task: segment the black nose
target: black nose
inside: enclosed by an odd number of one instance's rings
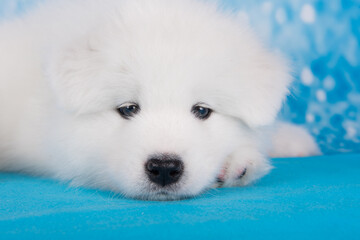
[[[155,157],[148,160],[145,165],[145,170],[150,180],[154,183],[163,187],[177,182],[180,178],[183,173],[184,166],[182,162],[179,158],[173,156],[169,156],[165,155],[167,156]]]

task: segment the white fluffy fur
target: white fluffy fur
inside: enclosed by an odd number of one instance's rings
[[[302,157],[311,155],[315,156],[321,154],[321,152],[312,136],[302,127],[287,123],[282,122],[278,122],[274,127],[273,132],[270,139],[269,151],[268,152],[270,156],[275,157]]]
[[[65,0],[48,2],[23,18],[1,23],[0,28],[0,110],[0,169],[11,171],[25,171],[34,174],[43,174],[77,184],[108,189],[132,197],[150,199],[173,199],[197,195],[212,185],[224,166],[226,165],[225,186],[243,185],[259,178],[268,172],[271,167],[263,153],[257,130],[265,125],[272,124],[286,94],[290,79],[284,62],[263,48],[248,28],[217,9],[215,5],[192,0]],[[185,165],[185,171],[180,183],[171,189],[156,189],[148,180],[144,170],[144,163],[151,154],[174,153],[180,155]],[[141,113],[129,120],[122,119],[114,109],[121,104],[128,101],[140,103]],[[197,102],[204,102],[215,111],[205,122],[195,118],[190,110]],[[276,149],[285,148],[278,140],[283,138],[290,142],[294,140],[280,134],[275,139]],[[238,173],[246,168],[247,172],[243,178],[237,179]],[[308,153],[296,150],[298,156]],[[277,149],[275,154],[282,155]]]

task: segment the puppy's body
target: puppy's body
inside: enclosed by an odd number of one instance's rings
[[[0,121],[0,169],[43,174],[80,184],[109,189],[132,197],[152,199],[172,199],[196,195],[212,185],[219,174],[226,186],[246,184],[266,174],[270,168],[259,138],[259,129],[272,123],[287,91],[290,79],[283,61],[262,48],[250,31],[232,18],[221,13],[212,5],[190,0],[122,0],[91,1],[77,0],[73,1],[55,1],[22,18],[0,24],[0,107],[2,111]],[[181,177],[177,182],[164,186],[154,183],[144,166],[151,159],[170,161],[162,156],[176,156],[176,161],[182,162]],[[127,119],[120,116],[116,109],[120,106],[135,102],[141,111]],[[214,110],[210,117],[202,120],[196,117],[192,109],[199,105]],[[317,150],[313,144],[309,148],[299,150],[305,155]]]

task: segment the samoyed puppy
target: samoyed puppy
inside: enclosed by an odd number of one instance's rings
[[[319,150],[310,135],[297,127],[287,124],[284,130],[268,134],[267,126],[272,125],[288,90],[291,78],[285,61],[264,48],[247,26],[229,14],[223,13],[213,2],[185,0],[50,0],[30,13],[18,18],[2,22],[0,26],[0,170],[5,171],[18,171],[51,177],[70,182],[75,185],[83,185],[110,190],[132,198],[162,200],[180,199],[197,195],[216,184],[226,186],[246,185],[268,173],[271,168],[266,153],[276,156],[290,156],[316,154]]]

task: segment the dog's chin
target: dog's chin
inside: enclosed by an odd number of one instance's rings
[[[161,191],[159,192],[154,192],[143,195],[138,196],[136,199],[150,201],[174,201],[188,199],[193,197],[193,195],[183,195],[175,192]]]
[[[163,187],[151,186],[147,189],[143,191],[139,194],[134,196],[129,196],[131,197],[138,200],[155,201],[170,201],[183,200],[195,197],[202,193],[184,193],[181,189],[180,187],[175,185],[176,186]]]

